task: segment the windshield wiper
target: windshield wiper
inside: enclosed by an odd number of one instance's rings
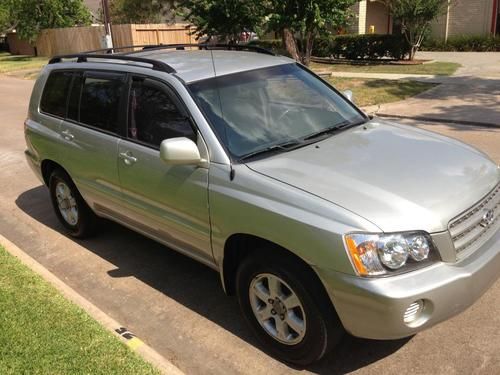
[[[312,134],[304,138],[303,137],[304,141],[307,141],[313,139],[318,138],[324,135],[327,135],[338,131],[344,129],[354,126],[360,125],[366,122],[364,120],[356,122],[351,122],[346,120],[340,123],[322,130]]]
[[[290,151],[302,145],[304,143],[297,140],[291,140],[293,141],[288,141],[281,143],[272,145],[263,149],[257,150],[249,153],[239,158],[240,161],[246,160],[253,157],[262,155],[278,151],[286,151],[284,152]]]

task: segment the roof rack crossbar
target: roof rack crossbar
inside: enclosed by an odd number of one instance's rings
[[[210,44],[206,43],[200,44],[189,43],[185,44],[156,44],[134,45],[118,47],[114,47],[83,52],[84,54],[99,53],[113,54],[122,50],[141,48],[140,49],[123,54],[130,54],[139,53],[146,50],[155,50],[170,49],[183,50],[188,47],[208,50],[211,49],[221,49],[243,51],[249,51],[272,55],[276,55],[273,52],[262,47],[245,45],[229,44]]]
[[[130,46],[124,48],[142,48],[142,50],[156,50],[171,49],[182,50],[188,47],[192,47],[200,49],[211,50],[227,50],[244,51],[248,51],[266,54],[275,56],[275,53],[267,49],[261,47],[255,46],[244,45],[230,44],[191,44],[166,44],[139,46]],[[141,51],[133,51],[128,54],[133,54],[143,52]]]
[[[126,61],[149,64],[151,65],[153,70],[161,71],[168,73],[176,73],[175,69],[169,65],[161,61],[145,58],[125,55],[103,54],[81,53],[79,54],[74,54],[58,56],[54,57],[49,60],[49,64],[53,64],[62,62],[66,59],[77,59],[77,63],[87,62],[89,58],[90,59],[98,59],[109,60]]]

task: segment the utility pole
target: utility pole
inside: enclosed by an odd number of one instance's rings
[[[113,43],[112,32],[110,16],[109,8],[109,4],[108,0],[102,0],[102,5],[104,21],[105,35],[104,34],[102,45],[103,43],[103,48],[113,48]]]

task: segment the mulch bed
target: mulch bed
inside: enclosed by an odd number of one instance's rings
[[[416,59],[411,61],[409,60],[402,60],[382,59],[360,60],[339,59],[319,57],[311,57],[311,61],[319,63],[332,64],[340,64],[363,65],[419,65],[427,63],[433,61],[431,60]]]

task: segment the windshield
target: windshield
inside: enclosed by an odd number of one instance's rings
[[[233,157],[240,158],[287,143],[302,144],[316,134],[326,134],[329,129],[364,122],[364,117],[343,98],[322,81],[296,64],[289,64],[213,78],[194,83],[189,86],[195,99],[220,139],[225,145]]]

